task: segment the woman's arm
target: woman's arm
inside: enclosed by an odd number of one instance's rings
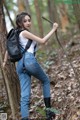
[[[55,23],[54,22],[52,30],[48,33],[45,37],[41,38],[27,31],[26,30],[22,31],[22,35],[26,38],[34,40],[40,43],[45,43],[51,36],[56,30],[58,26],[58,25],[59,24]]]

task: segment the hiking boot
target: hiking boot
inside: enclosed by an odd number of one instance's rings
[[[56,114],[54,112],[54,110],[53,112],[51,108],[46,108],[46,120],[55,120]]]
[[[44,101],[46,108],[51,108],[51,98],[49,97],[45,98],[44,97]]]
[[[30,120],[27,118],[23,118],[20,120]]]
[[[23,118],[20,120],[31,120],[28,118]]]

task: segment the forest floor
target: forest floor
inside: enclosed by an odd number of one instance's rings
[[[57,115],[55,120],[80,120],[80,35],[78,34],[79,35],[74,35],[73,37],[64,47],[65,53],[66,51],[67,57],[64,53],[62,49],[57,50],[48,52],[47,56],[45,57],[43,54],[43,58],[41,56],[40,61],[40,62],[44,68],[46,72],[49,76],[50,77],[51,89],[51,93],[52,107],[61,112]],[[34,78],[33,77],[32,84],[31,96],[30,113],[30,118],[32,118],[34,120],[46,120],[44,119],[45,115],[44,108],[43,97],[41,89],[41,83],[37,80]],[[3,87],[3,85],[0,85],[2,89],[0,91],[0,99],[1,97],[1,96],[6,98],[5,91]],[[43,60],[44,57],[47,58],[47,60]],[[10,118],[9,120],[11,120]]]

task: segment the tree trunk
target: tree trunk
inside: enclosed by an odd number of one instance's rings
[[[75,5],[73,0],[72,0],[74,13],[75,16],[78,24],[79,30],[80,28],[80,4],[79,6],[80,3],[78,3],[78,0],[76,0],[76,1]]]
[[[10,14],[8,10],[8,6],[7,8],[6,2],[4,2],[4,6],[6,10],[6,12],[8,16],[12,26],[15,27],[14,23],[11,18],[10,15]]]
[[[18,7],[18,11],[21,12],[25,10],[25,8],[24,1],[22,0],[17,0]]]
[[[66,5],[62,3],[61,5],[60,3],[59,10],[60,10],[61,22],[62,31],[65,32],[66,32],[66,27],[68,27],[69,23],[68,16],[66,8]]]
[[[9,101],[11,109],[12,114],[14,119],[15,119],[15,116],[17,112],[17,110],[19,103],[19,96],[20,96],[18,92],[19,90],[19,83],[18,78],[16,74],[14,65],[9,62],[8,63],[5,68],[4,70],[1,65],[2,73],[4,76],[4,78],[7,90]],[[6,33],[6,28],[4,16],[3,7],[3,1],[0,1],[0,62],[2,66],[5,50],[5,45],[6,39],[6,35],[7,31]]]
[[[54,21],[58,22],[58,15],[56,6],[54,1],[50,0],[46,1],[48,2],[48,7],[50,19],[54,22],[56,22]]]
[[[28,0],[24,0],[25,8],[27,13],[28,12],[31,16],[31,11],[30,7],[29,2]],[[32,32],[36,33],[36,32],[33,21],[31,21],[31,27],[32,25],[31,30]],[[31,17],[32,19],[32,16]]]
[[[40,37],[43,37],[43,27],[42,23],[41,14],[38,3],[38,0],[34,0],[34,4],[35,6],[36,12],[38,23],[39,28],[40,32]]]
[[[28,13],[31,14],[30,6],[29,5],[29,1],[28,0],[24,0],[25,8]]]

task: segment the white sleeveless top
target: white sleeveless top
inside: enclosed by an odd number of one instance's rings
[[[27,42],[28,44],[28,39],[23,37],[22,32],[21,32],[19,36],[20,43],[23,48],[25,49]],[[29,52],[34,53],[35,51],[35,45],[37,45],[37,42],[33,40],[30,46],[27,50]]]

